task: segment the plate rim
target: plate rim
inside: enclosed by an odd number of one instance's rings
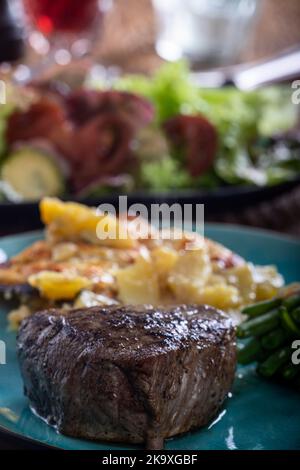
[[[65,450],[65,449],[61,447],[57,447],[50,444],[45,443],[39,440],[17,432],[11,430],[2,425],[0,425],[0,437],[1,439],[1,434],[5,436],[11,437],[17,441],[27,442],[28,443],[36,445],[37,447],[41,447],[46,449],[57,450]]]
[[[238,232],[242,233],[246,236],[253,235],[258,235],[265,238],[271,238],[279,242],[291,243],[300,248],[300,242],[296,237],[278,232],[272,230],[246,226],[237,224],[227,224],[215,222],[209,222],[204,225],[204,232],[206,228],[220,230],[227,232]],[[0,424],[0,433],[22,442],[27,442],[41,448],[53,450],[69,450],[65,445],[59,446],[46,443],[37,438],[31,437],[17,432]],[[28,231],[16,234],[0,237],[0,248],[2,243],[3,242],[12,242],[20,240],[20,239],[43,235],[43,229],[38,230]],[[97,450],[101,452],[101,449]],[[109,445],[108,441],[107,445]]]
[[[262,186],[247,184],[226,184],[213,188],[187,188],[176,190],[154,190],[140,189],[127,193],[113,192],[94,197],[92,196],[82,197],[74,195],[68,195],[62,196],[62,200],[72,200],[79,202],[91,201],[117,197],[121,195],[126,195],[131,198],[152,198],[156,199],[169,198],[176,198],[180,197],[180,199],[201,197],[205,198],[210,197],[220,197],[220,192],[223,197],[230,197],[240,195],[245,195],[261,193],[262,191],[270,192],[278,190],[288,190],[300,186],[300,173],[287,181],[285,181],[271,185]],[[41,200],[24,200],[19,202],[7,201],[0,202],[0,208],[23,207],[30,205],[38,205]]]
[[[266,237],[270,237],[279,241],[289,242],[300,246],[300,241],[297,236],[265,228],[249,226],[240,224],[233,223],[213,222],[204,222],[204,233],[206,228],[211,229],[220,229],[224,231],[228,231],[232,230],[241,232],[246,235],[249,234],[260,235]],[[44,233],[45,227],[40,229],[20,232],[9,235],[5,235],[0,237],[0,243],[9,241],[18,240],[24,237],[37,236]]]
[[[300,246],[300,240],[296,237],[298,236],[266,228],[256,227],[233,223],[212,222],[204,223],[204,231],[206,225],[209,228],[216,229],[221,228],[221,230],[228,231],[231,229],[245,234],[254,234],[262,236],[266,238],[272,238],[278,241],[290,242]]]

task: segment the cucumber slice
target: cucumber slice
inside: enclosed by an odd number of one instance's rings
[[[31,148],[23,148],[16,151],[6,158],[2,166],[1,175],[2,181],[10,187],[14,193],[18,194],[22,200],[38,200],[45,196],[60,196],[64,191],[64,178],[61,170],[55,160],[50,155]]]

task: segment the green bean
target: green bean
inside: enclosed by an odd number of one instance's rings
[[[291,314],[294,321],[298,324],[300,324],[300,307],[297,307],[297,308],[293,310]]]
[[[299,366],[292,364],[286,364],[283,368],[281,372],[282,377],[287,380],[291,380],[295,379],[299,374],[300,377],[300,366],[298,365]]]
[[[287,334],[284,330],[280,328],[277,328],[271,331],[261,338],[261,343],[264,349],[269,350],[273,350],[283,345],[286,340],[288,335]]]
[[[300,306],[300,293],[296,294],[294,294],[288,297],[283,300],[282,305],[287,308],[288,311],[292,311],[293,310],[297,307]]]
[[[271,377],[283,366],[290,360],[291,356],[291,347],[286,347],[281,349],[280,349],[275,352],[267,358],[264,362],[259,365],[257,369],[260,374],[265,377]]]
[[[253,338],[246,344],[238,347],[238,352],[237,354],[239,363],[245,365],[250,364],[250,363],[260,359],[262,352],[262,347],[259,341],[255,338]]]
[[[286,307],[282,306],[281,308],[280,306],[280,315],[282,322],[283,327],[290,333],[293,335],[300,336],[300,329],[294,321],[290,314],[289,313]]]
[[[268,312],[272,310],[281,305],[283,299],[277,298],[269,300],[265,301],[264,301],[247,306],[242,310],[242,313],[247,315],[250,317],[256,317]]]
[[[237,328],[237,338],[246,338],[252,336],[260,336],[265,334],[271,331],[279,325],[280,321],[280,313],[279,308],[273,310],[263,315],[249,320],[241,324]]]

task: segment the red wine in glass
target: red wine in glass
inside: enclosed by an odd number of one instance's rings
[[[93,47],[99,40],[103,17],[112,5],[113,0],[18,0],[23,2],[27,28],[27,42],[36,54],[29,55],[31,62],[27,66],[29,78],[27,81],[36,81],[47,79],[57,73],[57,66],[68,66],[72,62],[71,66],[78,66],[78,70],[87,70],[93,66]]]
[[[98,0],[23,0],[26,13],[33,27],[49,39],[53,36],[59,34],[75,34],[87,32],[92,27],[96,17],[99,18],[101,2]]]

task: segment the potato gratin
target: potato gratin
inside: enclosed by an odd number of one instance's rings
[[[38,241],[2,265],[0,271],[0,286],[7,298],[18,292],[21,304],[9,314],[9,320],[12,327],[17,328],[22,319],[38,309],[59,305],[66,308],[116,304],[144,304],[161,305],[182,303],[208,304],[234,314],[243,306],[273,297],[283,284],[283,279],[274,266],[256,266],[247,262],[223,246],[196,234],[186,233],[180,240],[172,237],[168,240],[160,238],[137,239],[134,225],[125,228],[122,217],[118,218],[108,215],[99,215],[96,210],[74,202],[65,202],[52,198],[45,198],[40,205],[41,218],[47,228],[45,240]],[[117,230],[119,237],[113,240],[99,237],[99,222],[105,219],[107,224]],[[147,229],[153,233],[155,229],[147,225]],[[194,250],[188,249],[192,240]]]

